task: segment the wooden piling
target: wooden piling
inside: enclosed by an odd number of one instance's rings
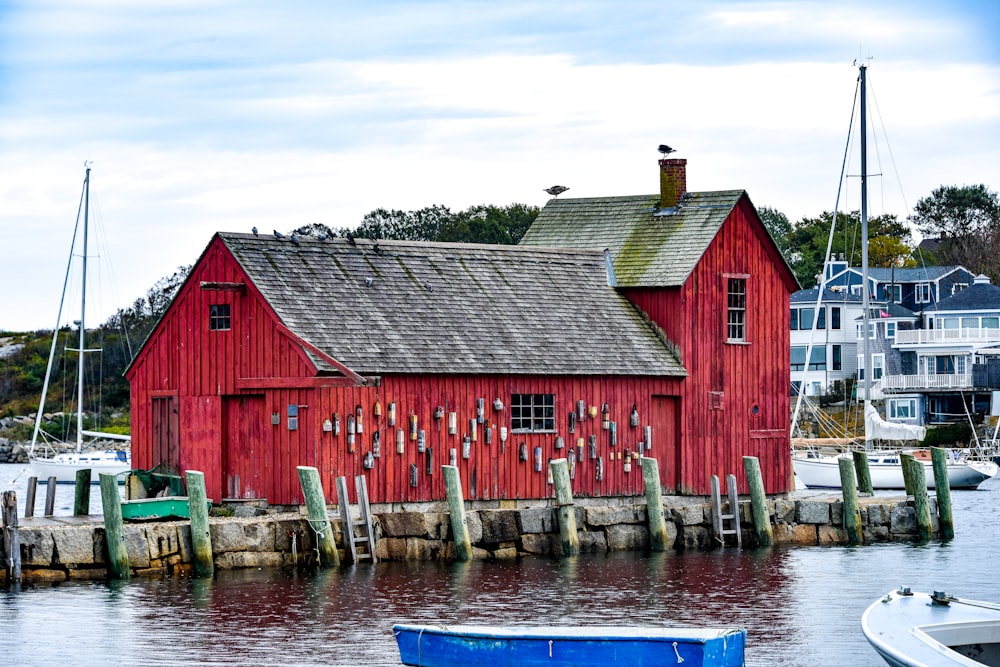
[[[297,466],[300,483],[307,508],[309,522],[316,538],[322,567],[333,567],[341,565],[334,538],[333,524],[329,516],[322,484],[317,468],[309,466]],[[351,526],[345,526],[343,530],[349,530]],[[348,502],[346,498],[340,502]]]
[[[851,459],[842,458],[838,459],[841,485],[843,496],[843,525],[848,537],[849,545],[863,545],[863,538],[860,508],[858,498],[858,491],[855,478],[855,470]]]
[[[744,456],[743,461],[751,498],[751,505],[756,535],[760,546],[772,546],[774,542],[773,532],[770,522],[769,514],[760,465],[758,457]]]
[[[56,490],[57,486],[57,481],[55,476],[50,476],[47,481],[46,498],[45,503],[44,516],[48,517],[53,516]]]
[[[563,556],[574,556],[580,554],[580,548],[571,483],[568,471],[568,464],[566,458],[560,458],[549,462],[549,467],[552,474],[557,500],[561,547]]]
[[[89,515],[90,501],[91,473],[91,468],[85,468],[76,471],[74,502],[74,516],[81,516]]]
[[[457,559],[461,561],[470,561],[472,556],[472,548],[465,515],[464,500],[459,471],[456,466],[444,465],[442,466],[449,508],[451,525],[454,539]]]
[[[213,552],[210,531],[207,493],[203,473],[199,471],[189,470],[185,472],[187,485],[192,545],[193,571],[195,577],[212,577],[214,573]]]
[[[657,459],[642,456],[639,460],[641,468],[645,490],[651,549],[655,552],[665,551],[669,548],[666,525],[663,510],[662,490]]]
[[[941,539],[954,539],[954,527],[952,515],[952,506],[950,494],[950,485],[947,468],[949,455],[946,449],[935,447],[931,449],[936,498],[940,524]]]
[[[909,469],[909,473],[919,539],[923,541],[928,540],[932,537],[931,522],[924,464],[918,460],[911,454],[901,454],[904,473]]]
[[[856,475],[858,491],[869,495],[873,495],[874,491],[866,452],[862,451],[852,451],[853,462]]]
[[[16,493],[12,491],[4,491],[0,500],[0,513],[2,513],[4,557],[6,578],[8,582],[21,582],[21,561],[19,531],[18,525]]]
[[[34,514],[34,510],[37,487],[37,476],[32,476],[28,478],[27,487],[26,498],[25,517],[32,517]]]
[[[108,551],[108,565],[109,573],[112,577],[120,579],[130,579],[130,571],[118,487],[116,474],[100,473],[100,483],[106,540]]]
[[[903,475],[905,494],[908,496],[914,496],[914,490],[916,486],[916,483],[914,479],[914,468],[906,464],[907,457],[913,459],[912,455],[905,454],[901,454],[901,459],[900,461]],[[923,470],[921,466],[921,471]]]

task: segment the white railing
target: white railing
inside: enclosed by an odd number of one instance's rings
[[[972,373],[963,373],[961,374],[910,375],[886,375],[881,378],[878,385],[881,389],[892,391],[923,390],[932,389],[970,389],[973,385]]]
[[[931,329],[897,330],[895,336],[895,345],[916,344],[939,344],[950,343],[954,344],[973,343],[987,343],[1000,342],[1000,329],[988,328],[964,328],[960,329]]]

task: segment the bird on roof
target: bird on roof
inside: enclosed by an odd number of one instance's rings
[[[373,251],[377,254],[382,254],[384,251],[377,241],[376,241],[373,246]]]
[[[349,230],[346,234],[346,238],[348,242],[352,245],[356,245],[356,243],[355,239],[353,235]]]
[[[328,234],[324,232],[325,233],[323,233],[317,237],[319,241],[323,241],[327,240],[328,236]]]
[[[256,236],[258,235],[258,230],[256,226],[253,226],[251,232],[252,230],[253,235]]]
[[[290,237],[290,241],[291,241],[296,244],[299,244],[299,240],[294,232],[293,232]]]
[[[666,144],[662,144],[658,146],[658,151],[665,156],[671,153],[676,152],[673,148]]]
[[[276,229],[272,231],[275,237],[275,238],[280,239],[284,238],[284,235],[277,230]]]
[[[371,286],[373,282],[373,278],[371,277],[366,277],[365,282],[366,286],[369,287]]]
[[[559,185],[555,185],[551,187],[543,190],[552,196],[556,197],[569,189],[570,188],[563,186]]]

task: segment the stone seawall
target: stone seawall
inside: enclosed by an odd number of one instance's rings
[[[25,443],[9,440],[5,438],[0,438],[0,464],[22,464],[28,462],[28,448]]]
[[[211,517],[210,530],[216,569],[316,566],[315,537],[303,512],[278,512],[241,508],[254,516]],[[107,578],[107,552],[103,522],[92,517],[21,518],[19,530],[23,581],[52,581]],[[467,517],[475,558],[494,559],[561,555],[556,508],[547,506],[477,507],[471,502]],[[380,560],[449,560],[455,558],[449,516],[443,504],[373,507],[378,538],[376,554]],[[650,547],[645,505],[632,498],[618,499],[588,499],[575,505],[582,552],[645,551]],[[191,572],[192,554],[189,521],[165,521],[125,524],[125,536],[130,565],[135,576],[184,576]],[[848,541],[842,526],[842,501],[835,495],[818,495],[768,501],[775,538],[780,545],[838,545]],[[710,504],[699,498],[668,498],[664,505],[669,540],[675,549],[709,549],[719,546],[712,533]],[[917,532],[913,503],[904,498],[861,498],[865,543],[914,540]],[[756,546],[749,503],[740,502],[743,547]],[[338,546],[344,545],[339,520],[333,518]]]

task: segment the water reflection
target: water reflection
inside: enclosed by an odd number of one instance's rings
[[[1000,479],[983,485],[991,492],[954,495],[957,538],[951,543],[883,544],[860,547],[781,547],[740,551],[731,548],[702,552],[587,554],[560,560],[533,558],[508,562],[364,564],[325,571],[219,571],[214,579],[174,579],[29,585],[0,592],[0,616],[4,621],[0,652],[9,664],[46,664],[66,661],[74,664],[305,665],[399,665],[391,628],[395,622],[543,625],[629,624],[746,627],[748,631],[747,665],[760,667],[778,665],[815,667],[882,664],[861,635],[859,620],[864,608],[883,593],[904,583],[923,590],[938,588],[969,597],[1000,600],[1000,582],[993,574],[993,556],[1000,531],[994,515],[1000,496]]]

